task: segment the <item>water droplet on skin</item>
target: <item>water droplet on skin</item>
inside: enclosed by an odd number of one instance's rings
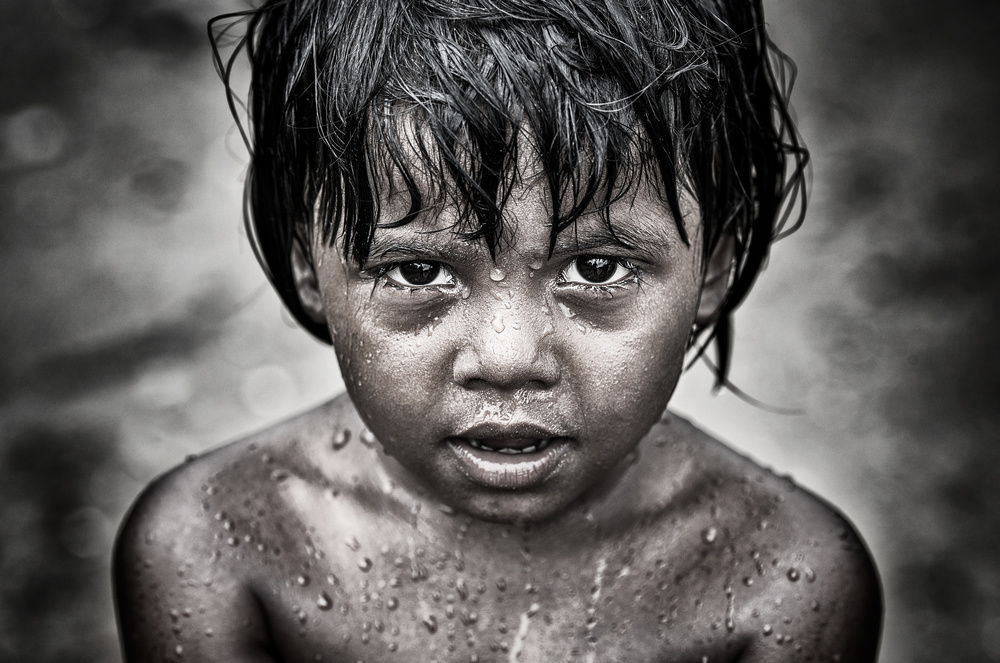
[[[358,551],[360,548],[360,543],[356,537],[352,536],[345,541],[348,548],[353,551]]]
[[[210,627],[209,627],[205,629],[204,633],[206,637],[213,637],[214,633],[214,629]]]
[[[814,612],[818,612],[820,609],[820,605],[818,601],[814,600],[813,599],[810,603],[810,607]]]
[[[763,627],[762,632],[764,636],[769,636],[773,631],[773,627],[769,624],[765,624]]]
[[[388,610],[392,611],[396,609],[399,605],[398,599],[394,597],[390,597],[387,601],[386,606]]]
[[[496,333],[502,333],[505,329],[505,327],[502,316],[498,312],[494,317],[491,322],[492,327]]]
[[[532,603],[529,607],[526,613],[528,617],[532,617],[538,613],[540,609],[540,605],[537,603]]]
[[[507,584],[506,586],[506,581],[502,576],[496,580],[496,586],[498,590],[502,592],[506,590]]]
[[[174,650],[177,656],[183,656],[183,648],[181,645],[177,645]]]
[[[433,634],[437,632],[438,627],[438,623],[436,618],[433,614],[429,614],[423,617],[422,621],[424,625],[427,629],[429,633]]]
[[[497,268],[492,268],[490,275],[490,279],[495,282],[499,282],[504,280],[506,276],[504,272]]]
[[[296,577],[296,582],[299,586],[304,587],[308,586],[310,582],[310,579],[308,575],[303,574]]]
[[[733,618],[727,618],[725,622],[726,628],[728,632],[733,632],[735,629],[735,623]]]
[[[807,581],[811,583],[816,580],[816,575],[814,571],[809,567],[805,567],[803,571],[804,571],[804,575]]]
[[[718,535],[718,531],[716,527],[712,526],[705,529],[701,532],[701,537],[702,541],[706,544],[711,544],[715,542]]]
[[[329,611],[333,606],[333,602],[329,594],[322,590],[319,595],[316,604],[319,609],[323,611]]]
[[[398,644],[395,642],[390,642],[388,646],[388,650],[391,652],[396,652],[398,648]]]
[[[229,537],[227,540],[228,545],[235,547],[239,545],[239,539],[236,537]]]
[[[373,565],[372,561],[368,557],[364,557],[358,560],[358,565],[359,569],[363,572],[367,572],[371,570]]]
[[[366,446],[370,447],[374,445],[376,441],[376,439],[373,433],[367,430],[363,430],[358,439]]]
[[[332,444],[333,450],[337,451],[343,448],[349,443],[351,436],[351,431],[346,429],[339,432],[333,437]]]
[[[271,480],[277,482],[281,482],[285,480],[289,477],[289,473],[285,470],[281,469],[277,469],[272,472],[270,476]]]
[[[455,610],[453,605],[449,604],[450,605],[447,605],[445,610],[445,614],[448,619],[452,619],[453,618],[455,614]]]
[[[800,572],[795,568],[793,567],[788,570],[786,575],[790,581],[794,582],[798,581],[800,577]]]

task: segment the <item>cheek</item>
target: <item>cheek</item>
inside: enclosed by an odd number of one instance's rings
[[[573,350],[578,382],[588,384],[588,392],[584,397],[587,403],[585,410],[605,420],[612,418],[621,420],[624,425],[641,427],[655,420],[662,412],[682,372],[693,315],[685,306],[676,311],[666,307],[637,311],[630,327],[612,332],[591,332],[578,338]]]
[[[376,315],[364,307],[355,307],[346,323],[337,324],[334,345],[344,382],[352,399],[377,434],[381,422],[393,421],[427,411],[427,403],[437,398],[447,382],[447,349],[441,334],[435,332],[433,325],[417,326],[414,331],[408,328],[389,327]]]

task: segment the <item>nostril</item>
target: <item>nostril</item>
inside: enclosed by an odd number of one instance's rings
[[[540,343],[532,336],[519,333],[505,322],[504,329],[498,333],[493,329],[475,339],[468,339],[457,352],[453,361],[453,374],[455,383],[466,388],[477,388],[492,387],[502,389],[515,389],[520,388],[545,389],[558,382],[561,370],[555,354],[547,344]]]

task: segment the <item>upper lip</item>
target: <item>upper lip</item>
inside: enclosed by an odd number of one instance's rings
[[[472,426],[461,431],[455,437],[480,440],[548,439],[566,436],[545,427],[531,422],[510,422],[506,423],[492,422],[483,422]]]

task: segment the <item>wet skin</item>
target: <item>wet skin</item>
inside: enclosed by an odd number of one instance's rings
[[[447,213],[377,234],[370,261],[360,269],[342,260],[338,247],[312,246],[312,265],[301,252],[295,258],[302,301],[316,317],[329,323],[348,394],[305,415],[206,455],[159,480],[139,499],[119,538],[114,568],[123,644],[128,661],[471,661],[873,661],[881,613],[877,578],[867,553],[848,523],[821,501],[733,453],[684,421],[662,413],[682,367],[689,330],[697,316],[710,316],[718,293],[704,290],[698,241],[687,247],[655,195],[621,201],[611,214],[624,245],[609,236],[595,216],[587,218],[548,255],[545,200],[529,188],[509,208],[516,226],[494,264],[481,246],[454,238]]]

